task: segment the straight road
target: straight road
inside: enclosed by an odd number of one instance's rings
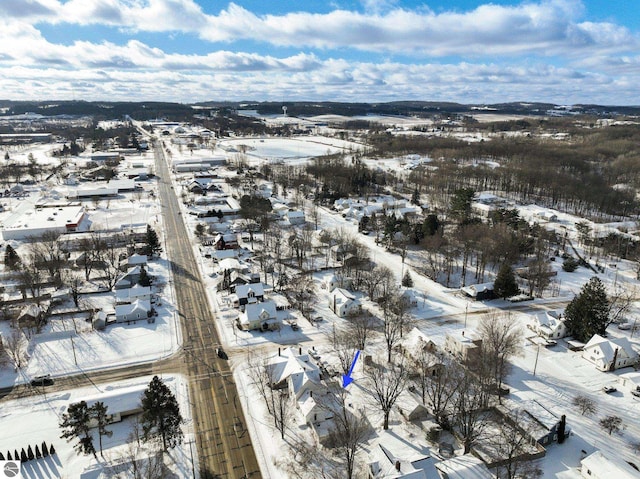
[[[183,332],[184,350],[184,359],[189,380],[200,472],[202,479],[216,478],[259,479],[261,475],[246,425],[237,390],[228,362],[218,357],[215,350],[220,344],[215,322],[194,254],[191,241],[182,218],[177,196],[171,185],[170,174],[160,142],[153,141],[156,164],[156,173],[160,179],[158,186],[164,221],[166,253],[171,263],[178,311]]]

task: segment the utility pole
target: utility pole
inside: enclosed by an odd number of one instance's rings
[[[540,348],[540,344],[538,343],[537,351],[535,361],[533,373],[533,376],[537,375],[536,374],[536,372],[538,360]]]

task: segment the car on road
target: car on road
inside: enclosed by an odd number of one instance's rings
[[[638,390],[637,388],[631,391],[631,393],[632,395],[636,397],[640,397],[640,390]]]
[[[545,344],[545,347],[552,347],[557,345],[557,341],[553,340],[547,340]]]
[[[295,323],[291,323],[291,326],[292,330],[297,331],[300,329],[297,323],[293,322]]]
[[[217,347],[216,349],[216,353],[219,358],[226,360],[228,359],[228,355],[227,354],[223,349],[222,347]]]
[[[618,323],[617,328],[621,330],[629,330],[632,328],[632,324],[628,322],[621,322],[623,323]]]
[[[54,381],[48,373],[47,375],[37,376],[33,378],[30,382],[31,386],[50,386],[54,384]]]
[[[610,394],[615,392],[618,390],[613,386],[604,386],[602,389],[605,393]]]

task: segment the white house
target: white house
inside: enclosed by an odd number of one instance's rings
[[[290,210],[285,213],[284,218],[287,223],[291,225],[301,225],[305,223],[305,215],[303,211],[297,210]]]
[[[492,479],[494,476],[485,464],[478,458],[471,454],[467,454],[458,456],[438,462],[435,466],[440,472],[444,479]]]
[[[601,451],[597,451],[581,460],[581,476],[586,479],[636,479],[640,478],[640,473],[624,461],[618,458],[605,456]]]
[[[316,389],[309,383],[320,384],[320,371],[317,365],[313,362],[308,354],[302,354],[300,349],[297,355],[295,350],[291,348],[286,348],[269,361],[269,369],[272,384],[277,388],[288,387],[292,396],[297,398],[301,397],[303,393],[310,389]]]
[[[370,459],[369,466],[369,479],[442,479],[435,467],[434,460],[427,447],[415,445],[414,443],[404,440],[392,431],[386,430],[380,433],[377,443],[372,449],[369,455]]]
[[[636,363],[638,359],[638,355],[633,349],[630,342],[627,338],[622,338],[608,339],[596,334],[590,339],[588,343],[584,346],[582,356],[589,361],[595,364],[596,368],[602,371],[609,371],[630,366]]]
[[[460,334],[447,334],[445,338],[444,349],[450,354],[460,361],[467,363],[475,363],[480,357],[482,343],[482,339],[477,335],[471,332],[465,334],[465,330]]]
[[[137,300],[151,301],[151,287],[133,286],[132,288],[120,289],[115,291],[116,299],[116,304],[129,304],[134,302]]]
[[[238,323],[242,329],[246,331],[260,329],[265,330],[274,328],[278,321],[276,310],[276,304],[272,301],[266,301],[246,305],[244,312],[241,313],[238,319]]]
[[[346,290],[341,288],[334,288],[329,294],[328,304],[331,310],[340,317],[345,317],[350,314],[360,310],[361,306],[353,294]]]
[[[137,300],[130,304],[115,305],[115,315],[117,324],[130,321],[136,321],[142,319],[148,319],[151,311],[151,305],[149,301],[143,300]]]
[[[564,310],[555,310],[551,311],[546,311],[534,315],[530,328],[540,336],[546,339],[559,339],[564,337],[568,334],[568,330],[565,324]]]

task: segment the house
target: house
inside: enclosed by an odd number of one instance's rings
[[[565,324],[564,310],[554,310],[552,311],[547,311],[534,315],[533,320],[530,326],[532,330],[545,339],[558,339],[563,338],[568,335],[568,330]]]
[[[472,454],[467,454],[458,456],[438,462],[435,466],[440,473],[443,479],[492,479],[494,476],[485,464],[478,458]]]
[[[234,306],[244,309],[244,306],[250,303],[264,302],[264,289],[262,283],[250,283],[248,284],[240,284],[235,287],[235,293],[236,297],[234,301]]]
[[[638,360],[638,355],[633,349],[631,344],[627,338],[608,339],[596,334],[588,342],[583,348],[582,356],[586,359],[594,364],[596,368],[602,371],[609,371],[634,365]]]
[[[116,290],[131,288],[138,283],[140,279],[142,268],[141,266],[135,266],[122,276],[118,279],[113,288]]]
[[[290,388],[290,393],[297,396],[304,392],[297,386],[305,381],[298,379],[303,375],[314,383],[320,384],[320,370],[308,354],[303,354],[301,348],[297,351],[292,348],[287,348],[283,350],[278,349],[278,355],[269,360],[269,370],[271,378],[271,386],[275,389],[286,387]],[[296,380],[290,382],[291,376],[299,376]]]
[[[20,312],[17,320],[20,327],[29,327],[40,324],[45,314],[44,310],[41,306],[34,303],[30,303],[25,306]]]
[[[151,297],[152,295],[150,287],[134,286],[132,288],[120,289],[115,291],[116,299],[116,305],[125,304],[130,304],[138,300],[151,301]]]
[[[345,317],[352,313],[358,312],[362,307],[353,294],[346,290],[341,288],[334,288],[329,294],[328,304],[331,310],[340,317]]]
[[[627,463],[619,458],[606,456],[600,451],[596,451],[581,460],[581,477],[588,479],[636,479],[640,478],[640,472],[633,468]]]
[[[484,283],[480,284],[476,284],[461,288],[461,291],[467,296],[477,301],[490,300],[495,298],[495,295],[493,289],[494,288],[493,283]]]
[[[368,465],[368,479],[442,479],[435,467],[435,462],[427,447],[416,445],[414,441],[408,442],[390,430],[385,430],[379,434],[377,443],[372,449],[369,455],[370,461]]]
[[[137,266],[145,266],[148,262],[148,256],[146,255],[137,254],[133,254],[126,259],[126,264],[128,268],[131,268]]]
[[[332,291],[336,288],[349,288],[352,282],[351,279],[345,277],[341,275],[337,275],[333,274],[324,283],[326,286],[328,291]]]
[[[400,344],[405,355],[409,359],[414,359],[419,358],[423,351],[428,353],[437,354],[439,350],[436,344],[432,340],[416,327],[415,327],[403,336],[400,341]]]
[[[416,421],[425,419],[429,416],[429,412],[422,402],[418,394],[414,393],[415,389],[410,387],[409,390],[406,390],[401,393],[396,402],[395,406],[399,413],[408,421]]]
[[[303,211],[297,210],[289,210],[284,215],[284,219],[287,224],[292,225],[301,225],[305,223],[305,215]]]
[[[460,335],[456,334],[447,334],[445,340],[444,349],[453,356],[464,363],[471,364],[477,364],[480,358],[482,342],[481,338],[472,332],[466,334],[463,330]]]
[[[137,300],[130,304],[115,305],[115,314],[116,322],[120,323],[150,318],[152,314],[152,310],[150,301],[144,300]]]
[[[120,422],[124,419],[130,416],[142,413],[142,407],[141,398],[146,387],[134,386],[133,387],[119,388],[101,395],[84,399],[88,407],[92,407],[98,402],[102,402],[107,408],[107,420],[109,424]],[[89,423],[89,427],[97,427],[97,420],[91,419]]]
[[[564,440],[559,437],[560,430],[564,428],[564,434],[565,438],[569,436],[571,431],[570,427],[566,423],[566,417],[563,415],[559,416],[535,399],[517,403],[516,405],[510,408],[506,406],[502,407],[498,406],[497,409],[507,418],[518,417],[518,423],[514,425],[529,436],[531,440],[544,447],[556,442],[560,442]]]
[[[220,234],[215,237],[213,246],[218,250],[231,249],[238,249],[239,247],[237,236],[234,232],[230,234]]]
[[[631,372],[620,374],[618,380],[621,384],[623,388],[627,389],[629,391],[640,391],[640,372],[634,372]]]
[[[247,304],[244,311],[240,315],[237,320],[241,329],[247,331],[260,329],[261,331],[277,328],[278,320],[276,312],[276,304],[272,301],[266,301],[264,302]]]

